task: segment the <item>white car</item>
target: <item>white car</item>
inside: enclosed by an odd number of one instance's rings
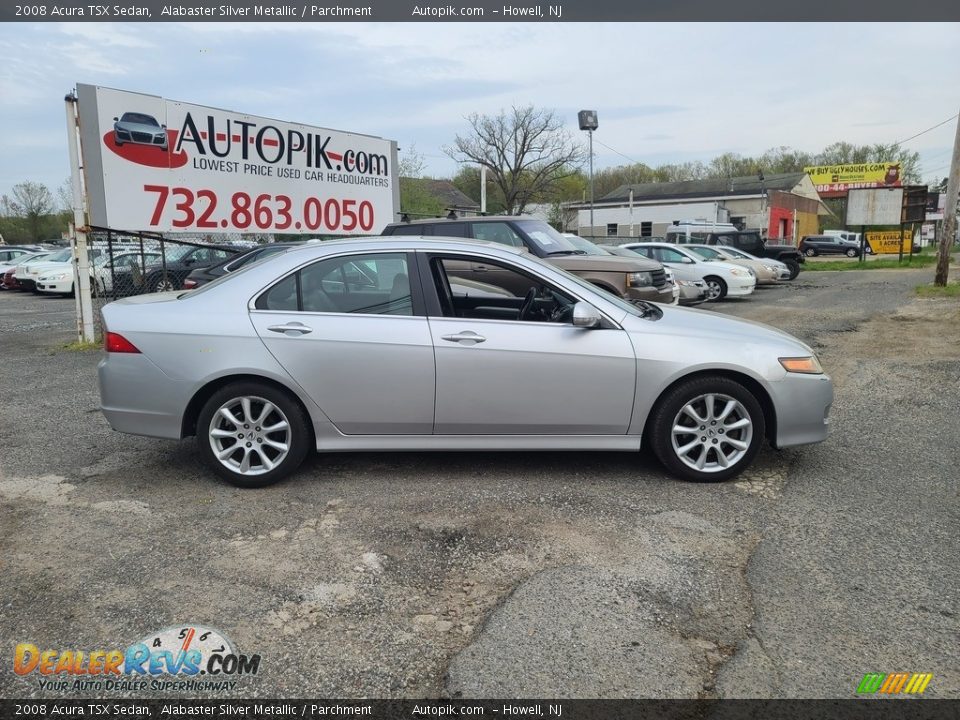
[[[16,267],[14,275],[22,290],[34,290],[36,286],[37,277],[51,273],[65,266],[69,269],[72,258],[72,252],[71,248],[65,248],[40,259],[20,263]]]
[[[51,251],[39,251],[35,252],[31,252],[27,254],[18,256],[7,261],[0,262],[0,277],[8,271],[18,265],[36,261],[42,261],[52,254]]]
[[[134,266],[139,266],[142,260],[148,265],[159,262],[160,254],[153,252],[145,252],[141,255],[139,251],[126,251],[113,254],[112,261],[107,253],[100,254],[93,260],[90,270],[91,287],[94,293],[105,295],[113,291],[114,275],[122,273],[125,278]],[[39,292],[49,294],[74,294],[74,280],[72,264],[67,263],[65,267],[57,267],[47,271],[36,280],[36,288]]]
[[[702,280],[706,286],[707,294],[707,301],[716,301],[725,297],[746,296],[752,294],[756,286],[756,277],[751,269],[719,261],[707,260],[682,246],[665,243],[643,242],[645,243],[627,243],[620,246],[651,259],[659,261],[666,267],[670,267],[678,279],[691,281]]]

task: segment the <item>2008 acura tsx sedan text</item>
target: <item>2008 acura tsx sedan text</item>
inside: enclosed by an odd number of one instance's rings
[[[114,430],[175,440],[195,434],[200,455],[221,477],[241,487],[267,486],[296,470],[311,447],[319,451],[428,450],[638,450],[644,440],[672,474],[694,481],[722,481],[746,469],[765,440],[779,448],[824,440],[833,387],[810,347],[776,329],[701,311],[642,302],[631,304],[514,248],[471,241],[403,236],[328,242],[295,248],[250,265],[193,291],[144,295],[112,302],[103,309],[106,354],[99,367],[102,410]]]

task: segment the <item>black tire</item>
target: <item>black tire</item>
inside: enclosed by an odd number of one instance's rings
[[[707,302],[713,302],[721,300],[727,295],[728,287],[725,281],[721,278],[714,276],[709,276],[704,278],[704,283],[706,284],[708,292]]]
[[[647,423],[648,442],[659,461],[674,475],[685,480],[695,482],[722,482],[738,475],[751,464],[765,438],[765,420],[760,403],[750,390],[732,379],[716,376],[702,376],[683,381],[660,398]],[[673,429],[682,410],[692,400],[708,394],[723,395],[736,400],[751,423],[751,431],[746,450],[728,467],[711,471],[699,470],[686,464],[679,456],[673,445]],[[716,464],[717,452],[711,448],[724,448],[722,434],[707,435],[710,426],[701,426],[706,428],[701,438],[710,438],[709,443],[701,445],[706,456],[715,458],[711,464]],[[680,436],[684,442],[697,439],[699,432]]]
[[[788,267],[790,272],[789,280],[793,280],[799,275],[801,268],[800,263],[793,259],[788,259],[783,261]]]
[[[208,399],[198,415],[196,436],[198,452],[206,465],[227,482],[241,488],[259,488],[273,484],[287,477],[301,465],[310,447],[312,435],[309,430],[309,418],[298,402],[285,391],[264,383],[254,382],[236,382],[221,388]],[[246,474],[230,468],[218,459],[215,453],[211,436],[211,423],[221,407],[241,398],[253,398],[267,401],[282,413],[289,427],[289,436],[285,438],[288,451],[275,467],[263,472],[263,463],[259,463],[260,471],[255,466],[256,460],[250,460],[256,474]],[[239,438],[235,446],[238,452],[252,457],[254,453],[244,450],[243,446],[251,447],[260,437],[278,439],[275,433],[261,433],[248,422],[249,428],[235,428],[247,434],[249,442]],[[227,457],[227,462],[239,460],[235,454]],[[218,423],[234,424],[218,418]],[[257,411],[256,399],[251,406]],[[259,447],[267,450],[262,443]]]
[[[813,257],[817,255],[817,251],[813,248],[807,248],[802,252],[808,257]]]
[[[849,248],[846,252],[847,257],[853,258],[858,256],[858,251],[852,248]]]
[[[168,275],[165,281],[163,274],[159,274],[150,278],[147,284],[148,292],[164,292],[179,289],[179,284],[172,275]]]

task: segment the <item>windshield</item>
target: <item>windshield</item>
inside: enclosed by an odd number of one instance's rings
[[[134,123],[159,127],[159,124],[154,117],[140,113],[128,112],[123,114],[120,121],[123,122]]]
[[[578,249],[583,251],[588,255],[598,255],[605,256],[613,254],[590,241],[578,236],[563,235],[569,241]]]
[[[526,234],[535,245],[547,255],[580,254],[586,254],[584,250],[579,248],[568,238],[563,236],[544,221],[532,219],[522,219],[515,222],[519,229]]]
[[[689,248],[690,250],[706,260],[722,259],[723,256],[717,251],[707,247],[701,247],[695,246]]]
[[[249,271],[249,270],[278,257],[291,248],[286,247],[281,250],[273,252],[265,252],[253,262],[249,262],[230,272],[226,273],[195,289],[179,294],[178,299],[203,293]]]
[[[72,249],[68,248],[37,259],[44,262],[64,262],[72,260]]]

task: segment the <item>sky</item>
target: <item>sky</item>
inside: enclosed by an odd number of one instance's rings
[[[69,175],[63,97],[78,83],[101,85],[304,124],[375,135],[397,140],[402,152],[414,147],[424,160],[426,175],[449,178],[458,168],[442,151],[469,128],[464,117],[529,104],[555,110],[576,135],[578,109],[596,109],[599,120],[594,149],[596,169],[637,161],[650,165],[691,160],[705,161],[725,151],[751,156],[778,145],[814,152],[839,139],[859,144],[902,141],[956,114],[960,108],[960,24],[851,24],[453,23],[395,24],[7,23],[0,28],[0,195],[26,179],[57,189]],[[924,179],[946,176],[956,124],[951,122],[904,144],[920,153]]]

